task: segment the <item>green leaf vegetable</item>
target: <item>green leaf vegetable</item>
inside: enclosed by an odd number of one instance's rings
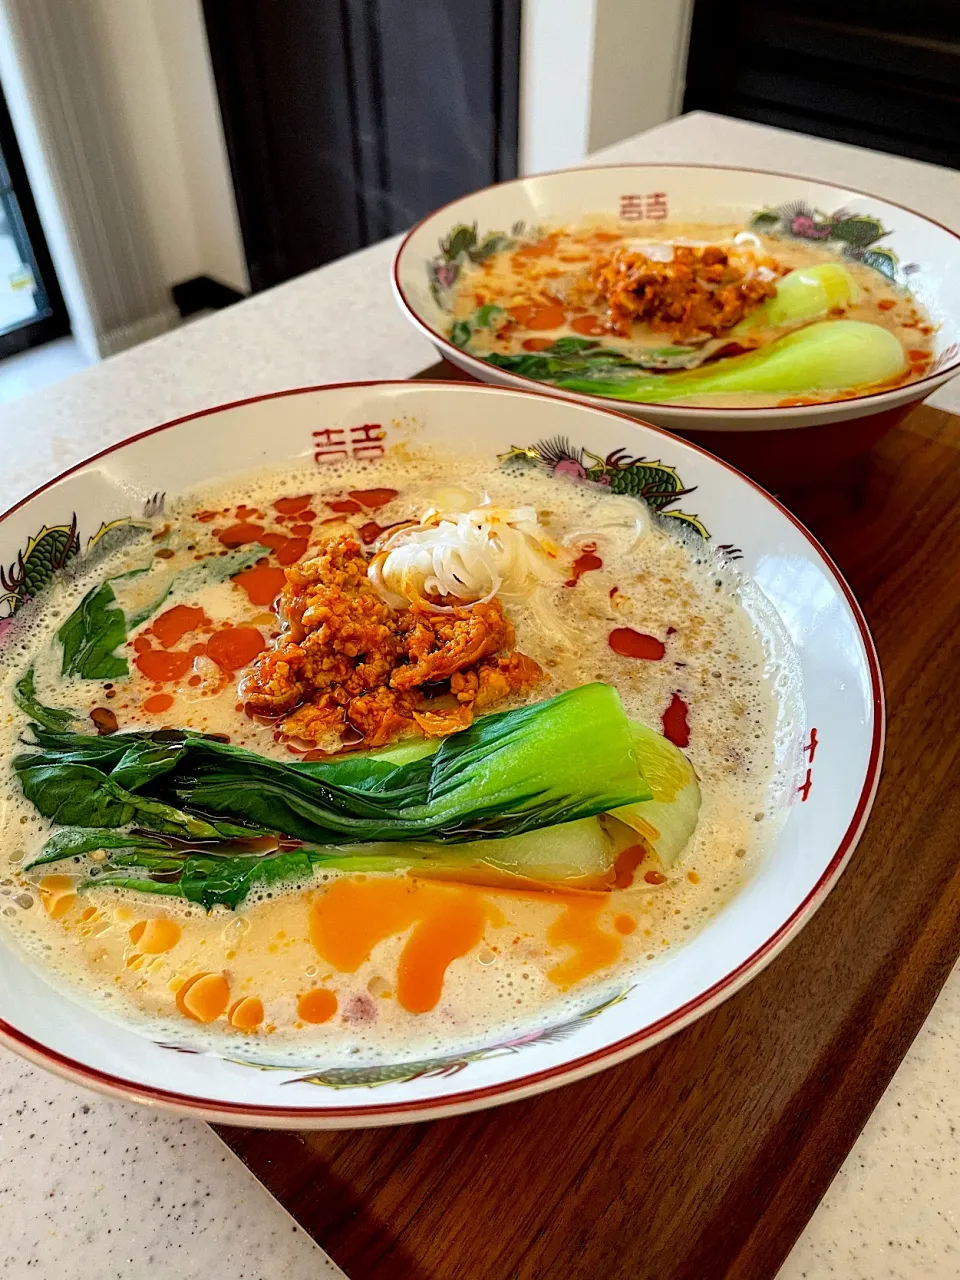
[[[665,375],[611,377],[609,370],[597,369],[595,373],[558,379],[555,384],[566,389],[640,402],[667,402],[708,395],[758,393],[788,396],[827,393],[874,385],[897,377],[907,368],[903,347],[892,333],[878,325],[852,320],[830,320],[814,323],[746,354],[731,357],[697,369]]]
[[[627,720],[613,687],[593,683],[535,705],[481,718],[471,728],[443,740],[407,742],[376,753],[318,762],[281,762],[193,733],[170,731],[100,737],[33,725],[36,750],[13,761],[25,794],[43,815],[62,825],[27,868],[104,853],[83,882],[178,896],[203,904],[235,906],[255,888],[308,877],[316,867],[357,871],[416,869],[418,874],[485,883],[601,884],[618,850],[640,833],[670,865],[695,825],[700,794],[687,759],[660,735]],[[598,816],[609,811],[619,823]]]
[[[563,335],[542,351],[535,353],[520,352],[512,354],[492,353],[483,357],[488,362],[502,369],[539,380],[556,382],[561,378],[581,373],[596,377],[599,370],[607,370],[614,376],[620,377],[647,370],[661,370],[684,369],[696,366],[713,350],[723,344],[716,341],[701,348],[690,346],[670,345],[653,348],[620,348],[606,347],[596,340]]]
[[[112,585],[112,580],[108,579],[88,592],[79,605],[57,631],[57,637],[62,647],[62,661],[61,670],[63,675],[77,675],[90,679],[113,680],[127,675],[129,671],[126,659],[116,655],[114,651],[127,640],[126,620],[123,613],[117,604]]]
[[[13,760],[25,794],[44,816],[66,825],[116,827],[131,824],[175,835],[216,835],[199,815],[210,815],[222,834],[236,834],[237,825],[320,844],[415,839],[456,841],[510,835],[592,815],[651,795],[636,766],[632,734],[615,689],[594,683],[534,705],[482,718],[468,729],[445,739],[434,755],[402,762],[380,759],[285,763],[195,734],[168,732],[112,735],[108,738],[34,730],[38,751]],[[184,818],[205,824],[208,830],[184,830]],[[159,805],[152,822],[148,806]]]
[[[652,847],[665,867],[671,868],[688,842],[696,825],[700,804],[700,789],[693,767],[681,751],[660,734],[638,721],[630,721],[638,763],[652,794],[650,801],[633,804],[613,810],[613,816],[640,834]]]
[[[826,262],[810,267],[800,268],[790,272],[778,281],[775,296],[767,300],[730,330],[728,337],[735,340],[765,330],[794,328],[825,318],[833,308],[845,308],[857,301],[860,291],[853,277],[847,269],[839,263]]]
[[[32,720],[51,731],[67,731],[76,722],[83,718],[77,713],[66,709],[49,707],[39,701],[36,695],[34,671],[32,667],[13,685],[13,698],[15,705]]]
[[[253,891],[310,879],[315,870],[357,873],[414,871],[421,877],[495,886],[538,885],[592,888],[602,887],[623,840],[612,842],[596,817],[509,837],[453,844],[386,842],[336,848],[303,846],[258,855],[236,850],[238,845],[193,849],[178,848],[155,837],[92,829],[82,832],[58,833],[25,869],[32,869],[101,849],[108,855],[102,863],[86,867],[81,887],[113,887],[184,898],[209,908],[217,904],[235,908]]]
[[[901,374],[907,366],[903,349],[895,337],[882,327],[859,321],[826,321],[832,309],[850,307],[860,296],[855,279],[842,264],[830,262],[794,270],[778,281],[776,294],[730,330],[726,338],[735,341],[780,334],[757,350],[707,363],[725,341],[717,339],[697,347],[673,346],[651,349],[605,347],[598,341],[564,336],[540,353],[488,354],[486,360],[498,368],[571,390],[637,401],[666,402],[704,395],[757,393],[795,395],[835,392],[886,381]]]
[[[251,892],[284,882],[305,881],[317,870],[415,870],[420,875],[480,883],[531,882],[599,887],[619,850],[641,835],[670,866],[695,826],[700,790],[686,757],[655,731],[627,720],[614,687],[595,683],[537,704],[481,718],[469,729],[443,740],[403,742],[386,750],[320,762],[281,762],[190,732],[117,733],[102,737],[33,723],[36,750],[13,760],[25,796],[60,827],[25,869],[83,859],[83,888],[99,884],[235,907]]]
[[[48,753],[16,757],[14,767],[25,796],[43,816],[60,825],[118,828],[132,825],[187,839],[218,839],[257,834],[249,828],[221,819],[209,821],[197,814],[187,813],[161,800],[128,791],[94,764],[59,759]]]
[[[222,581],[248,567],[259,557],[268,554],[268,549],[258,544],[233,551],[224,556],[212,557],[177,574],[166,574],[154,563],[108,578],[88,592],[56,633],[62,647],[61,674],[100,680],[116,680],[129,674],[128,660],[115,652],[127,639],[129,634],[159,610],[173,590],[189,591],[214,581]]]
[[[458,320],[453,323],[451,330],[451,342],[456,346],[462,348],[466,348],[471,336],[471,327],[468,321],[464,320]]]

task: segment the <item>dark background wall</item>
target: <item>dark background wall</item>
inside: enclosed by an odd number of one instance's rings
[[[204,0],[204,11],[252,286],[257,289],[270,286],[406,227],[437,206],[468,191],[516,175],[519,76],[520,0],[269,0]]]
[[[695,0],[684,110],[703,109],[954,167],[960,167],[960,0],[723,0]]]

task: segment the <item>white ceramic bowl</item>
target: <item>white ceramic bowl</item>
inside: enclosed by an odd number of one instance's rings
[[[606,405],[676,431],[719,433],[809,427],[877,414],[920,400],[960,369],[960,235],[904,207],[869,194],[800,177],[736,168],[689,165],[639,164],[564,170],[506,182],[469,194],[428,215],[411,230],[398,249],[393,268],[394,289],[402,311],[450,362],[483,381],[520,387],[536,387],[549,394],[599,406]],[[625,402],[567,391],[498,368],[456,346],[448,338],[450,315],[444,306],[446,289],[469,258],[470,249],[460,236],[450,252],[451,236],[458,227],[476,228],[477,244],[493,232],[510,233],[510,228],[578,222],[591,214],[619,217],[635,225],[639,234],[663,221],[748,224],[762,210],[778,216],[767,232],[823,244],[874,267],[911,292],[926,307],[936,325],[935,356],[929,375],[911,384],[835,402],[779,408],[714,408]],[[839,239],[848,214],[873,220],[881,231],[860,231],[861,240],[876,236],[868,245]]]
[[[741,566],[772,602],[795,646],[802,666],[806,722],[793,730],[796,767],[789,783],[793,799],[777,840],[740,894],[695,937],[643,971],[625,991],[616,978],[595,1015],[578,1018],[562,1037],[541,1033],[428,1062],[400,1062],[386,1069],[330,1072],[319,1059],[312,1070],[271,1070],[155,1042],[126,1025],[109,1020],[50,983],[0,936],[0,1041],[74,1081],[124,1097],[225,1122],[293,1128],[360,1126],[426,1119],[510,1100],[575,1080],[638,1052],[684,1026],[734,992],[762,968],[808,920],[844,869],[867,819],[879,774],[883,734],[882,689],[876,655],[860,609],[825,553],[790,514],[749,480],[697,448],[625,416],[539,395],[443,383],[361,383],[284,392],[205,411],[161,426],[107,450],[36,491],[0,518],[0,565],[25,582],[85,545],[103,523],[138,516],[160,490],[172,493],[258,466],[314,457],[319,474],[336,454],[386,449],[412,431],[453,451],[461,438],[480,443],[494,456],[524,447],[548,469],[611,483],[646,459],[661,517],[691,528],[691,516],[715,542],[743,548]],[[19,606],[26,587],[6,598],[6,608]]]

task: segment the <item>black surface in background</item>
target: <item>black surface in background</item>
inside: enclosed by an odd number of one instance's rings
[[[960,167],[960,2],[956,0],[833,0],[805,0],[801,5],[781,0],[695,0],[684,110],[702,109],[956,168]]]
[[[432,209],[468,191],[517,174],[520,0],[335,0],[204,0],[204,11],[252,288],[263,289],[405,228]]]
[[[32,195],[5,99],[0,91],[0,204],[6,229],[13,237],[24,265],[32,271],[35,284],[33,291],[37,317],[0,334],[0,359],[69,334],[70,323]]]

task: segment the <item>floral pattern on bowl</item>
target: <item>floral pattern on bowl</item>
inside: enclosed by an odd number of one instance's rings
[[[796,200],[775,208],[763,209],[754,214],[749,224],[749,229],[768,235],[818,242],[831,247],[850,260],[857,261],[878,271],[892,282],[905,283],[905,278],[921,269],[917,263],[900,264],[897,254],[886,246],[877,247],[880,240],[892,234],[877,217],[842,209],[828,215],[821,212],[802,200]]]
[[[430,292],[439,308],[448,311],[452,309],[453,289],[465,267],[480,264],[502,250],[512,249],[520,239],[535,240],[541,232],[538,227],[528,228],[522,220],[513,224],[509,234],[501,231],[490,231],[480,236],[477,223],[455,225],[439,243],[439,253],[428,263],[428,277]]]

